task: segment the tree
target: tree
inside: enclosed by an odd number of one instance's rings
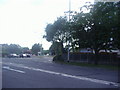
[[[64,51],[62,49],[63,47],[61,42],[53,42],[49,50],[50,50],[51,54],[54,55],[54,54],[57,55],[62,55]]]
[[[14,44],[10,44],[7,50],[8,50],[9,53],[13,53],[20,54],[21,52],[21,46],[19,45]]]
[[[115,48],[114,43],[113,45],[115,39],[114,36],[115,34],[115,36],[118,34],[113,32],[116,32],[117,31],[118,33],[119,29],[115,30],[117,27],[118,29],[118,24],[116,20],[118,19],[118,17],[116,13],[118,13],[114,10],[116,10],[116,3],[112,2],[97,2],[99,3],[95,3],[89,14],[90,18],[88,18],[90,25],[89,23],[89,27],[92,28],[88,30],[89,32],[88,37],[89,35],[88,39],[90,42],[89,41],[91,48],[95,49],[94,50],[96,55],[98,54],[101,49],[112,49]],[[101,9],[102,13],[100,11]],[[110,39],[112,38],[113,40]],[[97,64],[97,59],[96,62]],[[112,48],[111,47],[112,45]],[[113,34],[114,33],[114,35]]]
[[[72,19],[71,26],[72,32],[71,32],[73,40],[72,42],[72,46],[79,46],[79,50],[81,48],[92,48],[95,53],[96,58],[95,63],[96,65],[98,62],[98,54],[101,49],[107,49],[119,48],[120,42],[120,40],[118,40],[120,32],[118,17],[118,12],[119,14],[120,9],[118,9],[120,4],[120,2],[116,3],[112,2],[96,2],[98,3],[86,5],[79,10],[81,10],[80,13],[76,13],[76,15],[74,15]],[[84,13],[82,10],[82,8],[86,8],[87,9],[91,11],[88,13]],[[112,48],[111,47],[112,45]]]
[[[53,25],[52,24],[49,24],[46,26],[45,33],[46,31],[46,35],[44,35],[44,39],[45,37],[48,42],[53,41],[54,36],[56,32]]]
[[[15,53],[16,54],[20,54],[22,51],[22,49],[20,45],[14,44],[9,44],[11,45],[6,44],[2,44],[2,56],[3,56]]]
[[[47,38],[45,39],[50,42],[50,40],[53,44],[54,47],[55,43],[60,43],[58,44],[62,46],[60,46],[61,48],[60,47],[61,51],[60,49],[61,53],[64,51],[63,44],[64,43],[66,42],[67,34],[67,26],[66,28],[67,23],[67,19],[65,17],[61,17],[59,18],[52,24],[48,24],[46,27],[45,32],[46,30],[46,35],[43,37]]]
[[[88,47],[86,46],[87,44],[87,30],[86,30],[88,22],[86,19],[87,16],[88,18],[87,14],[86,14],[81,11],[82,12],[78,13],[74,16],[71,24],[71,28],[69,29],[73,29],[72,30],[71,34],[73,39],[72,45],[73,43],[73,46],[79,46],[79,49]]]
[[[55,43],[62,42],[62,44],[69,41],[74,52],[75,47],[76,48],[80,49],[83,48],[91,48],[94,52],[96,57],[95,64],[98,64],[98,59],[99,61],[98,55],[100,50],[102,49],[107,50],[116,49],[120,49],[120,26],[120,22],[118,18],[120,15],[120,1],[118,2],[97,2],[93,4],[89,3],[90,4],[87,4],[80,9],[80,12],[74,14],[69,22],[64,18],[60,18],[52,24],[49,24],[46,28],[46,38],[49,42],[50,41],[54,42],[53,46],[51,46],[51,48],[56,46]],[[89,12],[85,13],[82,8],[86,8]],[[56,50],[58,50],[57,47]],[[65,47],[67,47],[66,45]],[[53,49],[55,49],[54,47]]]
[[[120,13],[120,1],[116,3],[115,3],[113,8],[111,8],[111,12],[109,17],[110,19],[109,20],[111,24],[109,24],[109,29],[111,29],[111,35],[112,41],[113,45],[112,43],[113,47],[114,47],[120,50],[120,19],[119,21]]]
[[[8,44],[2,44],[2,54],[3,58],[5,55],[9,55],[8,48],[9,47]]]
[[[26,53],[30,54],[31,52],[29,48],[27,47],[23,47],[22,49],[22,53]]]
[[[44,50],[42,51],[43,55],[48,55],[49,54],[49,50]]]
[[[32,54],[38,55],[38,52],[41,52],[43,50],[42,45],[43,44],[34,44],[32,47],[31,52],[32,50]]]

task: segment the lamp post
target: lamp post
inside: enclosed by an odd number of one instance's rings
[[[72,12],[71,9],[71,0],[69,0],[69,11],[64,12],[64,13],[68,13],[68,17],[69,27],[68,29],[70,30],[70,18]],[[70,51],[69,49],[70,45],[70,41],[68,39],[68,43],[67,56],[67,60],[69,63]],[[68,38],[70,35],[70,31],[68,33]],[[69,39],[70,39],[70,38],[69,37]]]
[[[68,20],[69,22],[69,31],[70,29],[70,19],[71,7],[71,0],[69,0],[69,12],[68,10],[69,16]],[[70,55],[70,49],[69,51],[70,44],[69,46],[70,42],[68,40],[68,56],[67,61],[69,62],[70,57],[69,59]]]

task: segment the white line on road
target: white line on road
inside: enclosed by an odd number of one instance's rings
[[[89,81],[93,82],[98,83],[109,85],[112,85],[117,87],[119,85],[117,83],[108,81],[101,80],[90,78],[80,76],[76,76],[62,73],[51,71],[40,69],[35,68],[31,67],[25,67],[27,66],[23,67],[24,68],[37,71],[43,72],[51,74],[59,75],[72,78],[83,80]]]
[[[119,84],[114,82],[102,80],[96,79],[85,77],[72,75],[63,73],[56,72],[42,69],[37,68],[29,67],[26,66],[13,63],[11,65],[18,67],[19,67],[31,70],[38,71],[51,74],[64,76],[65,77],[73,78],[77,79],[84,80],[92,82],[104,84],[108,85],[112,85],[118,87],[119,85]],[[5,63],[3,63],[9,65],[11,64]]]
[[[24,71],[13,69],[9,67],[4,66],[3,68],[9,70],[21,73],[26,73]]]

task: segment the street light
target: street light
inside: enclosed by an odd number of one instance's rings
[[[69,13],[68,11],[69,15],[69,20],[68,18],[69,21],[69,25],[70,23],[70,19],[71,7],[71,0],[69,0]],[[69,59],[70,55],[69,46],[70,48],[69,44],[69,40],[68,43],[68,59],[67,57],[68,61],[67,59],[68,63],[70,58]],[[70,29],[70,24],[69,26],[69,31]]]
[[[73,14],[73,11],[71,11],[71,0],[69,0],[69,11],[64,12],[64,13],[68,13],[70,15],[68,15],[69,27],[69,31],[70,29],[70,17],[72,12]],[[70,51],[69,49],[70,45],[70,41],[68,41],[68,49],[67,53],[68,51],[67,56],[67,60],[69,63]],[[68,37],[70,35],[70,31],[68,34]],[[69,38],[69,39],[70,39],[71,38]]]

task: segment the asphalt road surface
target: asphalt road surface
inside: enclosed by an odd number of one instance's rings
[[[60,64],[52,62],[52,58],[50,57],[33,57],[31,58],[3,58],[1,63],[0,64],[2,64],[2,88],[118,88],[118,73],[117,69],[116,71],[100,68],[84,67],[70,65]]]

